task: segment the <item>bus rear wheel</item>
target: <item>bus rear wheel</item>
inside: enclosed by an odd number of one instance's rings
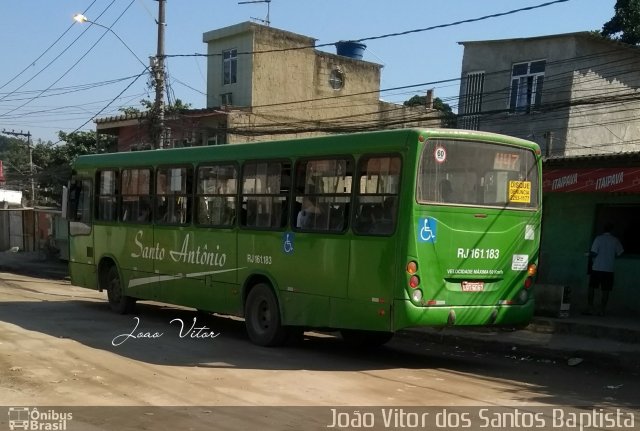
[[[125,314],[133,310],[135,303],[135,299],[125,295],[122,288],[122,284],[120,279],[118,270],[116,266],[112,264],[106,272],[105,279],[108,300],[111,310],[119,314]]]
[[[390,341],[393,336],[393,332],[345,329],[341,329],[340,333],[344,341],[353,347],[364,348],[373,348],[381,346]]]
[[[244,313],[246,329],[249,337],[253,343],[262,346],[276,346],[281,345],[286,341],[287,333],[286,329],[282,326],[280,313],[277,299],[272,289],[267,284],[261,283],[254,286],[249,293],[245,305],[245,313]]]

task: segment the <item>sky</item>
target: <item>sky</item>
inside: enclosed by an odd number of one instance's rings
[[[153,0],[0,0],[0,130],[29,132],[34,140],[58,142],[58,131],[70,132],[95,130],[93,119],[119,114],[122,107],[140,107],[140,99],[154,100],[155,94],[146,77],[134,78],[142,73],[149,60],[157,52],[157,24],[158,1]],[[452,0],[446,1],[404,0],[272,0],[268,3],[239,4],[241,0],[166,0],[165,55],[189,55],[169,58],[166,62],[172,99],[178,98],[195,109],[206,107],[206,58],[191,55],[207,53],[201,37],[205,32],[246,21],[265,20],[269,9],[270,26],[317,39],[317,45],[372,37],[428,28],[549,3],[554,0]],[[383,100],[400,103],[433,87],[436,96],[456,107],[460,82],[435,83],[460,77],[463,51],[460,41],[503,39],[597,30],[614,15],[615,0],[567,0],[560,3],[499,17],[367,41],[364,60],[382,64],[381,89],[385,90],[399,87],[423,84],[409,89],[380,92]],[[75,13],[83,13],[89,20],[108,28],[72,21]],[[323,51],[336,52],[330,45]]]

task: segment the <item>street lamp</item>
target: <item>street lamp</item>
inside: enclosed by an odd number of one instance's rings
[[[105,29],[112,33],[138,61],[142,64],[145,69],[149,68],[133,51],[120,37],[117,33],[116,33],[110,28],[93,21],[89,20],[85,15],[79,13],[75,15],[74,14],[73,18],[76,22],[81,23],[89,23]]]
[[[152,57],[152,68],[156,89],[156,98],[154,106],[154,115],[157,121],[157,125],[153,128],[157,131],[157,141],[154,145],[158,148],[163,148],[165,139],[164,114],[164,83],[165,79],[164,66],[164,41],[165,11],[165,0],[158,0],[159,4],[158,35],[158,48],[156,57]],[[131,52],[146,69],[149,68],[137,56],[125,42],[110,28],[97,23],[88,19],[85,15],[78,13],[73,18],[76,22],[81,23],[87,22],[96,25],[109,31]]]

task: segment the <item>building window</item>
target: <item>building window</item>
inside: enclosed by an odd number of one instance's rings
[[[232,84],[237,82],[237,49],[232,49],[228,50],[223,50],[223,84]]]
[[[343,88],[344,86],[344,75],[342,71],[338,68],[334,68],[330,73],[329,79],[329,83],[331,87],[335,90],[339,90]]]
[[[540,105],[546,64],[546,60],[534,61],[514,64],[512,68],[511,87],[510,102],[509,107],[512,112],[529,112]]]
[[[224,93],[220,95],[220,97],[221,103],[220,101],[221,106],[230,105],[232,105],[233,104],[232,99],[232,93]]]
[[[465,89],[462,102],[462,109],[459,127],[464,129],[475,130],[479,130],[479,124],[480,114],[482,110],[482,99],[483,95],[485,72],[472,72],[467,74],[464,85]]]

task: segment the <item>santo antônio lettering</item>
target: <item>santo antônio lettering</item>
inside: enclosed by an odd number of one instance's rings
[[[227,257],[225,253],[220,252],[220,246],[216,244],[215,251],[211,251],[206,244],[195,247],[190,245],[191,239],[191,233],[188,233],[184,239],[180,250],[168,250],[168,255],[174,262],[178,262],[219,267],[224,267],[226,262]],[[152,246],[146,246],[143,242],[143,231],[138,231],[134,239],[136,251],[131,253],[131,258],[139,258],[153,260],[164,260],[167,254],[167,250],[163,247],[161,247],[159,242]]]

